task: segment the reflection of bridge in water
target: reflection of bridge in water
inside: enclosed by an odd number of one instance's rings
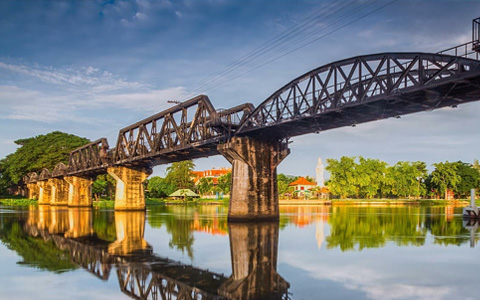
[[[115,269],[120,289],[123,293],[135,299],[287,299],[289,285],[276,271],[279,227],[277,223],[241,224],[229,224],[229,229],[232,265],[232,275],[229,279],[223,275],[155,255],[151,246],[144,240],[145,212],[133,212],[115,211],[116,240],[111,242],[100,239],[93,232],[93,211],[89,208],[43,207],[39,205],[38,211],[30,211],[23,229],[31,236],[42,238],[46,241],[53,241],[56,247],[68,253],[71,261],[102,280],[108,280],[114,268]]]

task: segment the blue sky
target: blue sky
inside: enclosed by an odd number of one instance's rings
[[[14,140],[59,130],[92,139],[107,137],[111,146],[115,144],[119,129],[171,106],[166,100],[185,100],[201,93],[207,94],[216,108],[228,108],[247,101],[258,105],[276,90],[294,78],[310,70],[340,59],[369,53],[412,51],[435,52],[469,41],[471,37],[471,20],[480,16],[480,1],[347,0],[257,1],[195,0],[175,1],[42,1],[2,0],[0,6],[0,159],[16,150]],[[475,103],[445,109],[363,124],[353,128],[344,128],[293,138],[291,155],[279,166],[279,172],[297,175],[313,175],[317,158],[338,158],[343,155],[379,158],[391,164],[403,160],[421,160],[430,164],[446,160],[471,162],[480,156],[480,119],[478,115],[480,104]],[[220,156],[196,160],[198,169],[230,165]],[[289,36],[271,47],[275,36],[310,21],[298,34]],[[262,46],[262,52],[218,76],[227,66]],[[164,167],[155,167],[155,174],[163,175]]]

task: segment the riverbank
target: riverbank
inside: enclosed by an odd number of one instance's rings
[[[347,205],[368,205],[372,206],[399,205],[443,205],[466,206],[470,204],[470,201],[466,199],[451,200],[433,199],[341,199],[323,200],[285,199],[279,200],[279,205],[315,205],[313,206],[326,205],[338,206]],[[195,199],[186,201],[160,198],[146,198],[146,206],[165,205],[228,205],[229,200],[228,198],[220,199]],[[0,196],[0,204],[12,206],[34,205],[38,204],[37,200],[30,199],[18,196]],[[114,201],[105,199],[93,200],[93,206],[101,208],[114,208]],[[480,207],[480,199],[476,199],[476,205]]]
[[[180,200],[157,198],[147,198],[145,202],[147,206],[164,205],[228,205],[230,199],[226,198],[221,200],[215,199],[197,199],[185,201],[186,200]],[[18,196],[0,196],[0,204],[4,205],[13,206],[37,205],[39,201]],[[102,199],[98,200],[93,200],[93,206],[100,208],[114,208],[114,200]]]

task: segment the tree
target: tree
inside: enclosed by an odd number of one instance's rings
[[[456,186],[455,193],[459,198],[468,198],[470,194],[470,190],[474,188],[476,189],[479,187],[480,179],[480,174],[472,165],[459,161],[455,164],[457,164],[457,174],[460,178],[460,179]]]
[[[223,192],[225,194],[229,194],[231,189],[232,179],[232,174],[233,173],[229,172],[223,175],[218,178],[218,187],[222,193]]]
[[[424,182],[427,176],[426,164],[423,162],[410,162],[400,161],[390,168],[388,175],[392,187],[391,192],[394,195],[403,197],[407,197],[411,196],[420,197],[426,193],[425,184]]]
[[[98,200],[101,196],[105,196],[109,198],[110,199],[114,199],[116,184],[116,181],[111,175],[107,174],[101,174],[103,175],[98,175],[95,181],[93,182],[92,187],[92,191],[96,200]]]
[[[148,180],[147,188],[150,197],[159,198],[161,198],[166,197],[174,192],[175,192],[176,188],[174,185],[168,183],[165,178],[162,178],[158,176],[154,176]]]
[[[175,162],[167,168],[167,174],[165,179],[167,184],[174,186],[175,190],[180,189],[193,189],[194,183],[191,177],[191,174],[195,166],[192,160],[185,160],[187,161]]]
[[[27,173],[34,172],[40,172],[44,167],[52,171],[58,163],[68,163],[69,153],[75,149],[90,142],[88,139],[57,131],[44,135],[40,135],[30,138],[16,140],[15,143],[20,146],[14,153],[9,155],[0,161],[0,171],[3,184],[18,184]]]
[[[444,163],[439,163],[433,164],[435,170],[431,174],[431,181],[432,187],[440,193],[445,193],[445,199],[447,199],[447,189],[455,189],[461,178],[457,173],[458,163],[451,163],[447,161]]]
[[[326,170],[330,173],[329,186],[328,186],[332,194],[337,195],[343,198],[354,196],[357,194],[357,190],[355,186],[355,181],[356,173],[355,169],[356,165],[355,161],[356,157],[348,157],[344,156],[339,159],[341,160],[333,159],[327,159],[326,161],[327,163]]]
[[[288,192],[289,186],[289,184],[295,181],[295,177],[289,176],[291,177],[289,177],[282,173],[281,173],[277,175],[277,184],[278,194],[281,195],[282,195]]]
[[[355,167],[355,173],[354,181],[357,191],[357,195],[361,197],[371,198],[379,194],[382,186],[385,181],[385,176],[387,168],[387,163],[377,159],[363,158],[361,155],[359,158],[359,163]]]
[[[209,177],[202,177],[199,181],[197,185],[197,188],[200,194],[203,195],[207,194],[212,192],[214,187],[213,180],[213,178]]]

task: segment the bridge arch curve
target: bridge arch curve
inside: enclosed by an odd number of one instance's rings
[[[421,111],[459,104],[480,99],[480,61],[462,57],[439,54],[413,52],[411,53],[383,53],[352,57],[325,65],[310,71],[294,79],[275,92],[257,107],[240,126],[236,135],[260,135],[275,138],[283,138],[345,126]]]

